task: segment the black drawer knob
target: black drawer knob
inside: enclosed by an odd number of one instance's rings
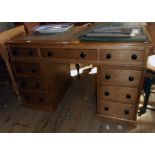
[[[28,95],[24,97],[26,101],[27,100],[30,100],[32,98]]]
[[[21,68],[18,67],[16,70],[19,74],[21,72]]]
[[[129,81],[134,81],[134,77],[133,76],[129,76],[128,80],[129,78]]]
[[[25,87],[26,85],[25,81],[24,83],[23,81],[21,84],[22,87]]]
[[[51,51],[49,51],[48,54],[49,57],[51,57],[55,54]]]
[[[109,109],[108,105],[107,107],[106,105],[104,108],[105,111],[108,111]]]
[[[81,52],[80,56],[81,58],[85,58],[86,57],[86,53],[85,52]]]
[[[109,52],[106,56],[107,59],[111,59],[112,56]]]
[[[43,96],[42,98],[41,96],[39,99],[40,102],[43,102],[44,100]]]
[[[32,69],[32,73],[36,74],[35,73],[38,71],[36,69]]]
[[[108,81],[111,77],[110,74],[106,74],[105,77]]]
[[[104,95],[105,93],[105,96],[109,96],[110,95],[109,91],[105,91]]]
[[[40,84],[38,82],[36,85],[36,88],[40,88]]]
[[[131,97],[131,94],[127,94],[126,97],[128,99],[132,98]]]
[[[136,60],[137,59],[137,55],[136,54],[132,54],[132,57],[131,55],[132,60]]]
[[[29,50],[28,53],[31,57],[32,56],[34,55],[34,52],[31,50]]]
[[[129,110],[124,110],[124,114],[128,115],[129,114]]]
[[[18,51],[14,50],[13,53],[14,56],[17,56],[18,55]]]

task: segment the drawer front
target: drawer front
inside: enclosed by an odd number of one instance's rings
[[[20,87],[20,89],[30,89],[34,90],[43,91],[45,90],[45,86],[44,79],[38,78],[24,78],[18,77],[18,83]]]
[[[17,75],[31,75],[36,76],[41,75],[40,66],[38,63],[26,63],[14,62],[13,64]]]
[[[22,91],[22,97],[25,104],[29,104],[38,106],[41,105],[48,105],[49,103],[49,101],[47,95],[43,93],[36,93],[28,91],[24,91],[23,93]]]
[[[140,71],[130,70],[116,69],[106,68],[102,67],[101,69],[100,78],[101,83],[106,84],[110,84],[123,86],[138,87],[140,83],[142,72]]]
[[[113,62],[113,61],[116,62],[122,63],[121,62],[130,64],[131,62],[131,64],[134,63],[142,63],[144,60],[144,51],[133,51],[117,50],[101,50],[100,53],[100,59],[104,61]]]
[[[120,87],[114,86],[113,86],[104,85],[100,86],[100,96],[101,100],[105,100],[112,101],[121,102],[135,104],[137,99],[138,91],[138,89],[136,88],[134,88]]]
[[[38,57],[37,49],[33,48],[10,48],[11,53],[13,57]]]
[[[134,117],[136,111],[136,107],[132,105],[128,105],[124,104],[104,101],[100,101],[100,104],[98,106],[98,113],[101,114],[108,116],[110,116],[120,118],[132,120],[136,119]]]
[[[68,59],[83,60],[95,60],[97,59],[97,55],[96,50],[90,49],[53,49],[47,48],[44,48],[40,49],[42,57],[49,58],[53,59],[52,58]]]

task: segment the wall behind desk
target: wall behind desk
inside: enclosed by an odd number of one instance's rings
[[[15,27],[14,23],[12,22],[0,22],[0,32],[2,32],[6,30],[8,30]]]

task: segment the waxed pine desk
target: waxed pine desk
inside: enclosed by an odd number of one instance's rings
[[[25,106],[46,111],[54,112],[58,105],[61,98],[67,89],[68,85],[71,81],[69,65],[71,63],[81,63],[92,64],[97,66],[97,102],[96,116],[101,119],[116,120],[131,123],[135,123],[137,118],[137,113],[145,74],[146,62],[148,56],[152,46],[149,37],[147,42],[97,42],[93,41],[89,42],[80,42],[79,36],[90,29],[91,27],[87,25],[82,26],[76,26],[63,33],[57,34],[38,34],[38,33],[26,35],[12,40],[8,42],[8,45],[11,56],[11,60],[14,67],[14,72],[16,76],[19,90]]]

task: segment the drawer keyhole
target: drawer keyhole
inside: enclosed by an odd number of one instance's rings
[[[108,111],[109,109],[108,105],[107,107],[106,105],[104,108],[105,111]]]
[[[80,56],[81,58],[85,58],[86,57],[86,53],[85,52],[81,52]]]
[[[111,59],[112,56],[109,52],[106,56],[107,59]]]
[[[134,81],[134,77],[133,76],[129,76],[129,81]]]
[[[137,59],[137,55],[135,54],[134,54],[131,56],[132,60],[136,60]]]
[[[110,74],[106,74],[105,77],[108,81],[111,77]]]
[[[105,96],[109,96],[110,95],[109,91],[105,91],[104,95],[105,93]]]
[[[128,99],[132,98],[131,97],[131,94],[127,94],[126,97]]]
[[[31,56],[35,55],[34,54],[32,50],[29,50],[28,54]]]
[[[51,51],[49,51],[48,54],[49,57],[51,57],[55,54]]]
[[[129,110],[125,110],[124,113],[124,114],[128,115],[129,114]]]

